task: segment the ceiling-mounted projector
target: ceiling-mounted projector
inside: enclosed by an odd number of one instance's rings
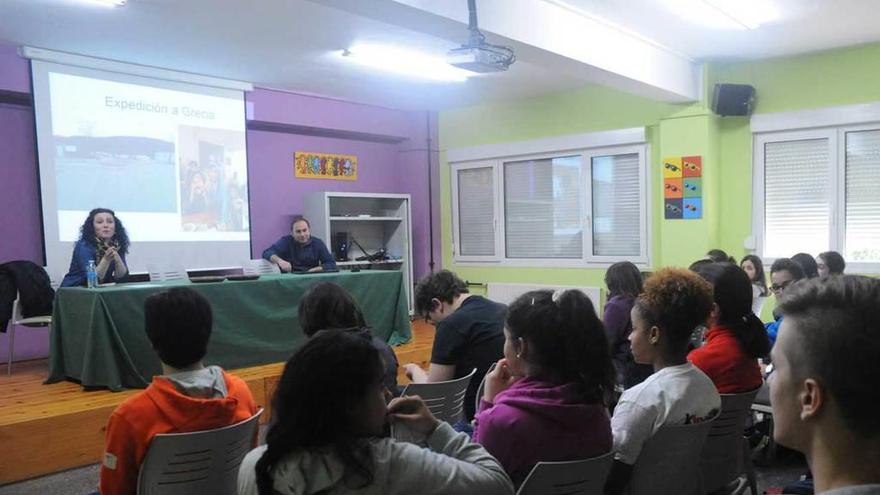
[[[515,62],[515,56],[513,50],[509,47],[489,44],[485,41],[485,37],[480,31],[477,24],[476,0],[468,0],[470,37],[467,43],[458,48],[450,50],[447,54],[447,61],[451,66],[478,73],[485,73],[505,71]]]

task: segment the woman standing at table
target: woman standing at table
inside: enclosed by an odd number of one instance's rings
[[[99,283],[104,283],[124,278],[128,272],[125,257],[128,251],[130,242],[123,224],[115,215],[114,211],[104,208],[96,208],[91,210],[80,230],[80,237],[75,245],[69,270],[61,283],[61,287],[84,286],[86,282],[88,262],[94,259]]]

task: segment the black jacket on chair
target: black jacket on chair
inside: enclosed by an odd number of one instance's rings
[[[6,332],[8,320],[12,317],[12,306],[17,294],[19,294],[22,314],[24,318],[51,314],[54,295],[49,276],[42,267],[30,261],[19,260],[0,264],[0,331]]]

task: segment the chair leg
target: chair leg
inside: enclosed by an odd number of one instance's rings
[[[9,376],[11,376],[14,356],[14,344],[15,326],[11,321],[7,328],[8,342],[8,351],[7,374]]]
[[[770,415],[769,420],[769,426],[768,433],[769,437],[768,450],[768,462],[772,464],[775,460],[776,452],[776,446],[774,438],[774,431],[775,427],[773,415]]]
[[[744,437],[742,442],[743,456],[743,466],[745,469],[747,482],[752,495],[758,495],[755,470],[752,461],[748,438]]]

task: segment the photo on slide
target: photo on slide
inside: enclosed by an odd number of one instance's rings
[[[57,192],[57,206],[59,210],[74,210],[87,211],[95,207],[97,197],[100,203],[121,211],[133,211],[171,213],[178,211],[176,184],[175,143],[155,138],[130,136],[101,136],[75,135],[71,136],[54,136]]]
[[[249,231],[247,197],[247,175],[244,132],[188,126],[179,126],[178,133],[180,176],[181,227],[185,231],[233,231]]]

